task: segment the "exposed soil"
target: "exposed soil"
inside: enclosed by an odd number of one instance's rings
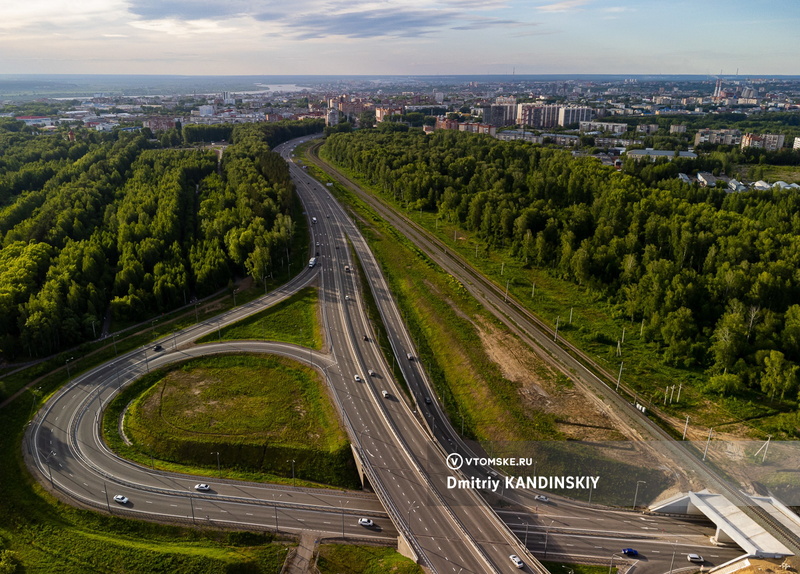
[[[625,440],[624,435],[614,428],[613,422],[601,408],[592,400],[588,400],[584,393],[565,377],[551,368],[531,349],[522,343],[513,335],[500,329],[485,319],[479,319],[479,323],[475,324],[487,355],[499,366],[504,377],[519,384],[521,399],[530,408],[556,415],[558,429],[569,439],[595,441],[610,441]]]

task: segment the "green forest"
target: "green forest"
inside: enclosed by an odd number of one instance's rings
[[[143,133],[114,132],[106,135],[80,129],[72,139],[64,132],[34,135],[13,124],[0,125],[0,349],[6,359],[44,355],[98,336],[108,311],[117,319],[135,319],[176,307],[225,287],[236,276],[250,275],[260,282],[286,257],[294,229],[290,213],[293,191],[286,163],[269,148],[291,138],[321,131],[320,122],[283,122],[279,124],[248,124],[223,127],[229,144],[219,162],[216,152],[200,148],[166,149]],[[219,138],[220,126],[211,126],[207,131],[193,125],[185,139],[195,142]]]
[[[796,192],[776,190],[729,193],[720,188],[703,188],[656,176],[651,184],[634,174],[607,167],[592,157],[573,157],[569,152],[520,142],[504,142],[483,136],[444,130],[425,136],[421,131],[393,132],[365,130],[330,135],[325,145],[326,157],[368,182],[378,191],[409,210],[424,210],[477,235],[489,250],[500,250],[612,302],[619,316],[642,325],[645,338],[658,346],[665,364],[706,371],[706,392],[728,395],[754,390],[775,398],[796,398],[800,357],[800,197]]]

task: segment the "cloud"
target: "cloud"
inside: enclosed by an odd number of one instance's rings
[[[354,38],[370,38],[386,36],[401,37],[418,37],[440,28],[457,17],[457,13],[438,10],[398,9],[373,9],[354,12],[302,14],[292,24],[297,31],[296,38],[307,39],[335,36]]]
[[[193,29],[201,31],[203,27],[189,24],[182,29],[178,22],[237,21],[229,25],[249,27],[248,23],[269,27],[261,30],[262,35],[302,40],[332,37],[347,38],[375,38],[380,37],[413,38],[427,35],[440,30],[478,30],[486,27],[521,26],[526,24],[514,20],[480,16],[487,12],[496,13],[507,6],[507,0],[371,0],[295,0],[290,4],[279,0],[130,0],[129,11],[137,19],[132,26],[171,34],[184,33]]]
[[[136,28],[151,31],[159,32],[174,36],[184,36],[210,34],[229,34],[238,31],[235,27],[226,27],[214,20],[180,20],[171,19],[149,20],[139,20],[131,22],[130,25]]]
[[[83,0],[79,1],[69,0],[26,0],[17,2],[13,1],[4,2],[0,16],[0,30],[16,30],[28,28],[41,28],[51,25],[58,27],[78,26],[84,24],[96,24],[100,21],[109,21],[117,18],[119,14],[125,12],[124,0]]]
[[[457,30],[479,30],[492,27],[515,28],[538,26],[540,24],[536,23],[522,22],[508,19],[486,18],[474,18],[466,23],[456,26],[454,26],[450,29]]]
[[[544,12],[566,12],[578,9],[583,6],[589,3],[592,0],[562,0],[562,1],[537,7],[537,10]]]

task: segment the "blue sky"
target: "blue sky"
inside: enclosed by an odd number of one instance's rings
[[[800,74],[796,42],[800,13],[800,0],[405,0],[108,0],[21,0],[0,6],[0,73],[254,74],[508,74],[593,73],[636,74],[732,74],[748,76]]]

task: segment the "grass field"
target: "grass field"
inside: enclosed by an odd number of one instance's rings
[[[212,342],[219,340],[266,340],[287,342],[315,349],[322,349],[322,331],[317,315],[317,288],[307,287],[289,298],[263,311],[222,329],[219,333],[212,333],[200,339],[197,343]]]
[[[334,544],[324,544],[319,547],[319,552],[317,564],[320,574],[421,574],[425,571],[421,567],[391,548]]]
[[[29,415],[27,404],[22,403],[0,411],[0,431],[3,437],[0,452],[0,481],[4,493],[0,500],[0,553],[10,551],[14,566],[2,572],[34,572],[66,574],[119,573],[134,574],[183,574],[210,573],[276,574],[280,572],[288,547],[283,543],[270,543],[272,536],[182,528],[123,519],[74,508],[56,501],[31,479],[23,465],[20,446],[21,430]]]
[[[242,471],[292,477],[292,459],[296,479],[353,488],[358,485],[348,441],[339,423],[323,382],[314,370],[283,357],[248,355],[228,355],[194,359],[150,375],[126,391],[113,403],[106,416],[106,435],[123,456],[131,456],[130,449],[123,447],[115,434],[117,412],[131,402],[125,417],[125,432],[143,462],[150,462],[149,456],[160,461],[204,467],[217,475],[217,451],[221,471]]]

